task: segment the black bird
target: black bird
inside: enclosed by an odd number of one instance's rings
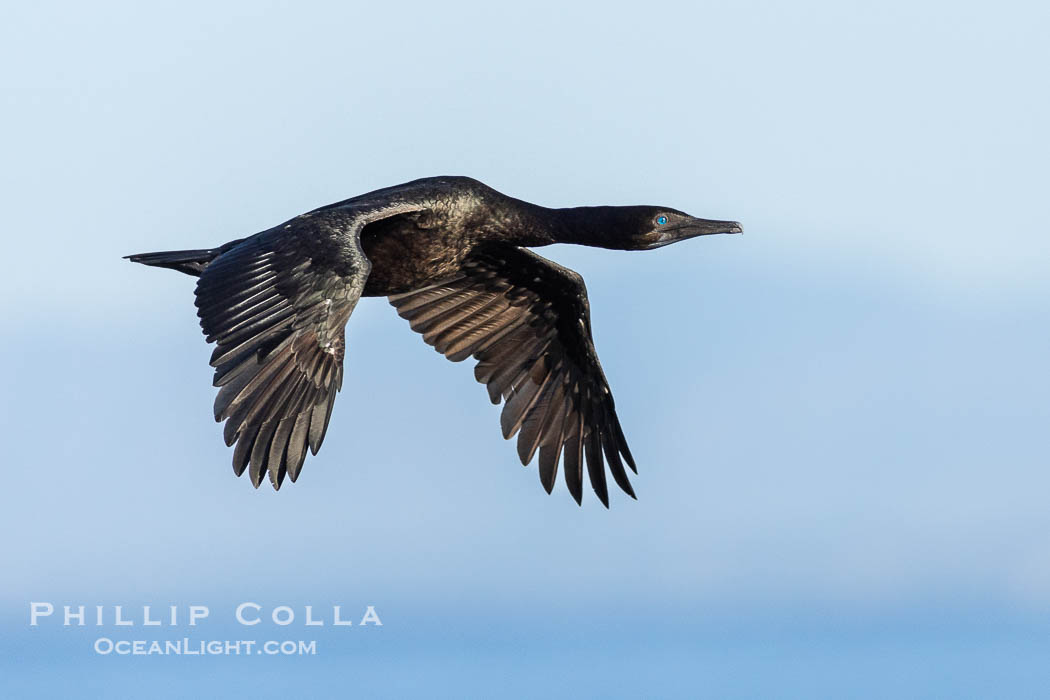
[[[492,403],[505,402],[500,422],[505,439],[518,434],[518,455],[526,466],[539,451],[539,475],[546,492],[552,492],[562,451],[566,486],[580,504],[585,463],[593,490],[608,508],[605,463],[619,487],[634,498],[624,465],[638,473],[615,412],[613,399],[592,341],[586,290],[581,276],[526,249],[558,242],[622,250],[648,250],[700,235],[742,232],[737,222],[698,219],[672,208],[649,206],[606,206],[551,209],[508,197],[469,177],[433,177],[379,190],[316,209],[263,232],[210,249],[150,253],[127,256],[131,261],[197,275],[196,306],[207,341],[217,343],[211,359],[219,392],[213,409],[217,421],[225,421],[224,438],[234,448],[233,467],[238,476],[246,470],[257,488],[266,474],[276,490],[286,477],[297,480],[308,449],[315,455],[322,444],[343,375],[344,328],[360,296],[385,296],[423,339],[452,361],[476,358],[475,378],[487,386]]]

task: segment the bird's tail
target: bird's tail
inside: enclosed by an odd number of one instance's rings
[[[194,276],[199,277],[209,263],[240,241],[235,241],[218,248],[212,249],[206,249],[156,252],[130,255],[125,257],[133,262],[175,270]]]

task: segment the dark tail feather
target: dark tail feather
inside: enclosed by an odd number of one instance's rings
[[[215,249],[207,249],[176,251],[167,251],[130,255],[125,257],[133,262],[175,270],[194,276],[198,278],[211,261],[241,241],[237,240]]]

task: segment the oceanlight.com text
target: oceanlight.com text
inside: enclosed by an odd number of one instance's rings
[[[254,640],[192,640],[188,638],[173,640],[118,640],[102,637],[94,642],[94,652],[100,655],[137,656],[164,655],[189,656],[216,655],[317,655],[317,640],[269,640],[261,642]]]

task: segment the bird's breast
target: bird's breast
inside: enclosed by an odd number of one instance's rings
[[[372,266],[363,294],[367,296],[381,296],[412,291],[455,275],[466,257],[474,246],[476,237],[465,227],[444,225],[424,219],[404,217],[396,217],[369,224],[361,233],[362,247]]]

